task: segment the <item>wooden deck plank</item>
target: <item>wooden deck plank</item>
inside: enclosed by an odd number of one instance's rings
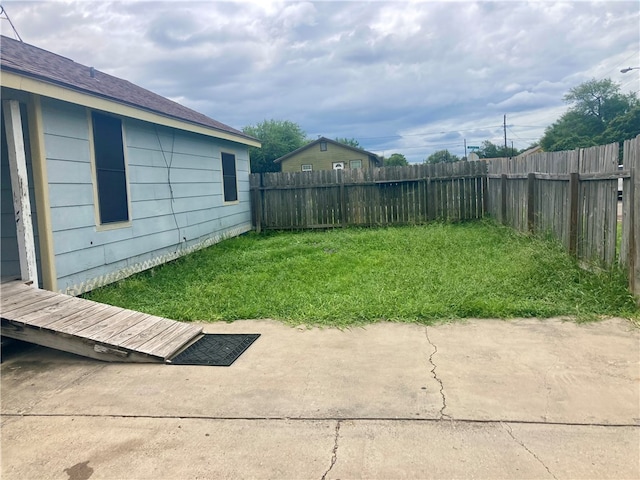
[[[123,309],[117,309],[117,306],[94,312],[90,316],[82,317],[76,317],[68,322],[56,325],[55,329],[63,333],[69,334],[73,334],[99,322],[116,315]]]
[[[3,283],[0,288],[0,293],[3,297],[16,295],[19,292],[47,292],[32,285],[28,285],[23,283],[22,281],[17,282]]]
[[[90,325],[86,325],[81,328],[76,328],[72,333],[75,335],[81,336],[86,338],[90,338],[95,332],[107,327],[111,324],[120,322],[121,321],[127,319],[135,313],[133,310],[122,309],[114,315],[108,317],[98,322],[95,322]]]
[[[1,289],[4,290],[15,288],[25,287],[29,287],[36,288],[31,284],[24,281],[19,279],[9,280],[7,281],[3,280],[0,284]]]
[[[162,318],[161,317],[160,321],[136,335],[123,342],[118,345],[121,347],[132,349],[136,349],[151,339],[169,329],[174,330],[179,323]]]
[[[38,289],[18,281],[3,283],[0,292],[0,311],[3,317],[3,331],[9,336],[91,357],[113,361],[161,361],[182,348],[202,333],[202,327],[95,302],[63,294]]]
[[[34,302],[11,309],[7,311],[3,310],[2,315],[3,317],[11,319],[18,319],[30,313],[49,307],[60,304],[68,299],[68,296],[63,296],[53,295],[55,296],[35,300]]]
[[[103,341],[113,345],[120,346],[124,344],[128,340],[136,336],[145,330],[151,327],[164,319],[150,315],[146,315],[148,316],[136,324],[126,329],[116,333]]]
[[[92,304],[84,300],[69,296],[58,305],[42,309],[43,314],[48,312],[51,315],[39,315],[39,312],[34,312],[30,314],[20,317],[20,320],[35,326],[40,327],[50,324],[90,308]]]
[[[65,319],[85,311],[93,307],[91,305],[82,303],[70,302],[54,314],[51,314],[46,316],[38,317],[34,315],[33,318],[20,317],[34,327],[41,327],[41,328]]]
[[[0,305],[0,313],[4,314],[6,312],[7,314],[15,309],[32,303],[36,301],[57,296],[56,292],[46,292],[42,293],[34,291],[35,292],[19,292],[14,295],[9,295],[2,292],[2,301]]]
[[[105,343],[108,338],[119,332],[135,325],[146,318],[148,315],[142,312],[130,311],[130,315],[122,317],[118,319],[114,317],[99,323],[98,323],[91,327],[78,333],[84,337],[87,338]]]
[[[31,285],[27,285],[20,281],[11,281],[7,282],[0,283],[0,291],[2,295],[9,294],[13,292],[17,291],[22,288],[29,288],[33,289],[38,290],[37,288]]]
[[[107,311],[111,306],[95,302],[91,302],[85,309],[56,320],[53,322],[49,322],[45,324],[32,323],[32,325],[53,330],[62,329],[72,324],[95,316],[101,312]]]
[[[180,326],[171,332],[167,332],[157,336],[152,339],[137,349],[146,353],[166,358],[192,339],[197,336],[202,332],[202,327],[189,324],[181,323]]]
[[[147,353],[158,346],[164,344],[166,340],[172,338],[177,334],[183,330],[182,324],[172,322],[170,326],[152,337],[145,342],[136,346],[136,350],[142,352]]]
[[[115,349],[90,340],[75,336],[62,334],[48,330],[19,325],[3,319],[1,323],[1,332],[3,336],[33,343],[103,361],[116,362],[157,363],[163,363],[166,359],[143,354],[138,352]]]
[[[53,305],[19,317],[19,322],[39,327],[50,324],[56,321],[74,314],[86,308],[86,306],[81,303],[72,302],[73,299],[64,299],[58,304]]]
[[[2,304],[0,307],[3,312],[9,312],[26,305],[29,305],[44,299],[58,297],[59,294],[52,292],[44,292],[33,289],[25,291],[18,291],[12,294],[2,293]]]

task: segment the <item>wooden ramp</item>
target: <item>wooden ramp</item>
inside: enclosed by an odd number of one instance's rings
[[[165,362],[202,336],[202,327],[150,315],[62,294],[39,289],[19,281],[0,284],[1,335],[105,361],[132,362]]]

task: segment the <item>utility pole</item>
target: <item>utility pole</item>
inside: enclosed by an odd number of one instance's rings
[[[466,137],[464,140],[464,157],[466,160],[467,156],[467,150]]]
[[[504,116],[503,128],[504,130],[504,145],[505,155],[507,152],[507,142],[506,123],[506,113]]]

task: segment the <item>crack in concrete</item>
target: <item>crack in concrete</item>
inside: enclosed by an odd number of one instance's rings
[[[143,419],[166,420],[172,419],[185,420],[243,421],[275,421],[298,422],[319,422],[323,421],[332,422],[338,421],[367,422],[383,421],[388,422],[403,422],[436,423],[442,419],[436,418],[424,418],[393,416],[394,417],[376,416],[367,417],[347,416],[341,417],[327,416],[253,416],[187,415],[160,414],[156,415],[145,414],[83,413],[36,413],[0,412],[0,418],[92,418],[115,419]],[[463,418],[457,417],[454,422],[462,424],[492,424],[505,423],[521,425],[558,426],[585,427],[598,427],[619,429],[624,428],[640,428],[640,419],[631,423],[576,422],[542,421],[515,419],[483,419]]]
[[[437,367],[433,360],[433,358],[438,351],[437,347],[430,339],[428,332],[428,327],[425,327],[425,332],[426,338],[429,344],[433,347],[433,351],[429,357],[428,361],[432,368],[430,372],[438,383],[440,387],[440,394],[442,398],[442,406],[439,411],[439,420],[444,418],[452,420],[452,417],[449,415],[444,413],[444,411],[447,407],[446,398],[444,391],[444,386],[442,380],[437,376],[436,369]]]
[[[544,410],[543,420],[546,422],[548,418],[550,403],[551,391],[551,387],[549,384],[549,374],[553,366],[549,366],[545,372],[544,377],[544,387],[546,391],[545,412]]]
[[[327,476],[330,472],[334,466],[337,460],[337,453],[339,445],[338,443],[339,437],[340,428],[342,420],[338,420],[336,424],[335,430],[334,445],[332,451],[332,455],[331,462],[329,467],[322,476],[320,480],[325,480]]]
[[[507,423],[500,422],[500,424],[503,428],[514,441],[521,446],[537,461],[538,461],[555,480],[559,480],[557,478],[551,471],[543,461],[532,451],[521,441],[514,435],[511,428]]]

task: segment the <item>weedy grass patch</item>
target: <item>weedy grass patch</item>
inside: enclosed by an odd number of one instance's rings
[[[628,289],[624,272],[618,269],[595,273],[583,270],[555,242],[519,234],[508,228],[487,221],[458,224],[441,224],[371,229],[340,229],[306,232],[278,232],[259,235],[252,233],[229,240],[84,295],[93,300],[184,321],[209,321],[263,318],[272,318],[295,324],[345,326],[385,320],[428,323],[445,319],[573,316],[579,321],[594,320],[608,315],[637,319],[639,311]]]

